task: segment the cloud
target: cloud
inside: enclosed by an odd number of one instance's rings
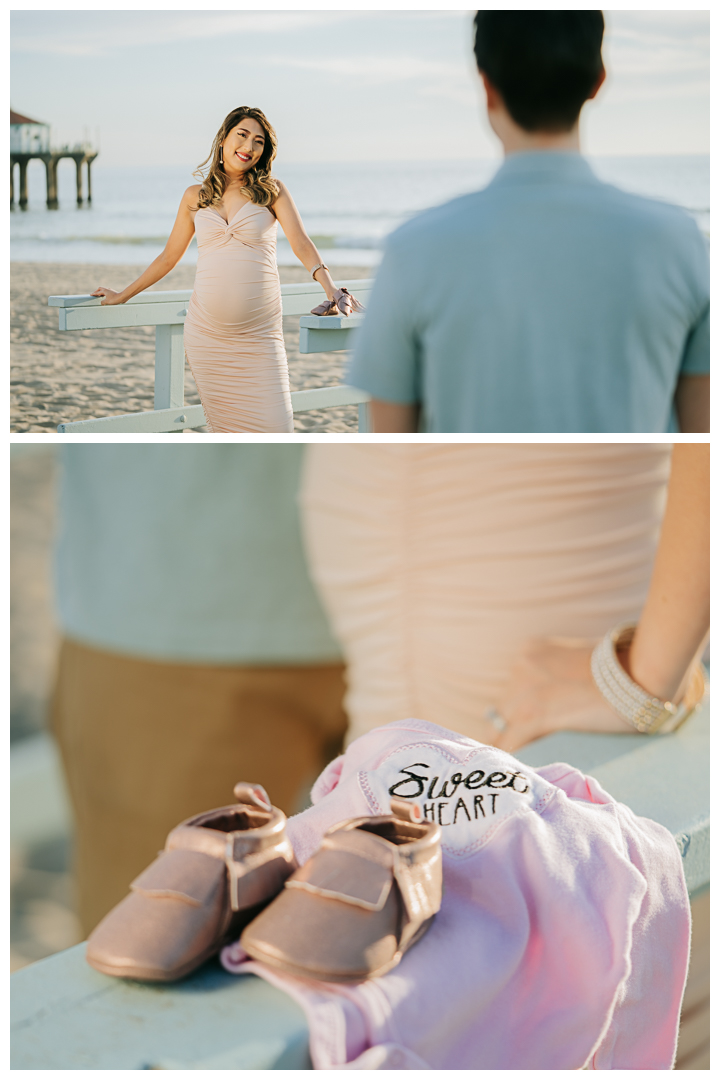
[[[364,17],[365,12],[316,11],[247,12],[127,12],[78,12],[61,14],[86,16],[81,20],[71,18],[47,31],[37,32],[27,19],[23,19],[25,30],[11,35],[11,50],[16,53],[33,53],[101,57],[121,49],[170,44],[175,42],[254,35],[287,33]],[[41,14],[51,16],[56,13],[23,12],[18,14],[35,16],[40,27],[49,20],[36,18]]]
[[[622,43],[616,43],[614,47],[608,50],[606,61],[610,70],[615,69],[624,76],[635,76],[639,77],[680,75],[709,73],[709,55],[701,50],[679,47],[674,42],[655,42],[652,49],[648,49],[645,43],[640,43],[629,39]]]
[[[267,56],[262,59],[262,64],[275,66],[287,70],[293,69],[311,72],[343,82],[351,80],[354,86],[376,87],[415,83],[414,92],[417,97],[446,102],[465,107],[476,108],[479,102],[478,90],[474,84],[472,64],[461,61],[454,63],[401,54],[381,56],[375,54],[335,57],[324,56],[318,57],[293,55]]]
[[[451,78],[458,75],[458,66],[448,62],[424,59],[418,56],[400,55],[379,56],[375,54],[354,56],[344,55],[340,57],[326,56],[313,57],[290,54],[281,56],[275,55],[264,58],[263,63],[288,68],[308,70],[341,78],[348,78],[374,84],[391,83],[432,78]]]
[[[66,117],[101,125],[113,153],[135,160],[153,152],[157,121],[181,101],[183,153],[191,161],[205,141],[206,113],[221,114],[241,90],[262,99],[280,127],[329,101],[351,109],[353,124],[370,103],[376,117],[396,103],[393,121],[400,128],[412,122],[418,132],[429,122],[468,132],[467,140],[477,139],[483,96],[473,69],[471,11],[409,10],[258,10],[14,10],[11,14],[13,61],[13,99],[17,108],[32,115],[45,116],[62,128]],[[608,11],[605,56],[610,78],[589,111],[600,125],[607,109],[620,139],[632,116],[661,116],[666,139],[675,139],[666,116],[677,116],[677,137],[707,123],[709,67],[708,11],[613,11]],[[336,138],[337,125],[330,121],[330,135]],[[301,144],[292,154],[305,153]]]
[[[651,75],[667,76],[676,73],[709,73],[709,32],[707,12],[668,12],[611,13],[605,47],[606,62],[624,75],[646,76]],[[637,15],[645,15],[646,19],[639,19]]]
[[[606,13],[607,27],[604,50],[608,81],[598,100],[599,107],[604,100],[613,105],[645,101],[661,102],[707,98],[709,94],[709,32],[708,11],[610,11]]]

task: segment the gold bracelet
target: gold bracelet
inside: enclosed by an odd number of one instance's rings
[[[647,693],[624,670],[617,657],[617,649],[629,646],[635,633],[635,624],[627,623],[609,631],[593,651],[591,661],[592,676],[601,694],[619,716],[638,731],[644,734],[664,734],[678,729],[695,710],[704,698],[706,687],[705,675],[702,664],[698,663],[693,670],[687,692],[680,704],[660,700]]]

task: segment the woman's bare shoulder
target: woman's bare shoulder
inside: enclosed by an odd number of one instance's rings
[[[193,210],[197,208],[198,197],[202,187],[202,184],[193,184],[186,189],[181,200],[181,205],[184,205]]]

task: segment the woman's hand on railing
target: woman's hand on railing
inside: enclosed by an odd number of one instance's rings
[[[118,299],[122,294],[101,286],[95,289],[95,291],[90,295],[102,297],[101,306],[106,306],[124,303],[124,300]]]
[[[494,723],[500,733],[490,741],[500,748],[511,752],[533,740],[560,730],[613,733],[629,733],[632,729],[606,702],[593,680],[590,663],[593,646],[584,641],[543,638],[528,641],[512,666],[506,689],[497,704]]]

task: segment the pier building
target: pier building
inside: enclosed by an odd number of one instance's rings
[[[59,148],[52,148],[49,125],[10,110],[10,207],[15,208],[15,166],[19,166],[19,208],[25,210],[28,204],[27,183],[27,169],[29,161],[37,159],[44,163],[46,172],[46,202],[48,209],[57,209],[59,205],[57,193],[57,165],[62,158],[71,158],[76,164],[77,206],[83,206],[82,166],[86,164],[87,178],[87,204],[92,203],[91,164],[98,155],[98,150],[89,143],[77,143],[73,146],[65,145]]]

